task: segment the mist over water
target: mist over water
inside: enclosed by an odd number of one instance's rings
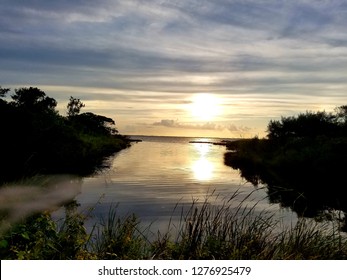
[[[0,189],[0,210],[4,218],[0,222],[0,233],[8,228],[12,224],[21,221],[22,219],[31,215],[45,211],[53,211],[60,208],[65,203],[72,200],[81,190],[81,178],[67,175],[60,175],[58,176],[45,176],[32,178],[32,179],[25,183],[20,183],[4,185]]]

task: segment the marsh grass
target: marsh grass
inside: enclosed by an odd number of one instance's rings
[[[72,205],[66,212],[65,222],[58,228],[48,215],[36,217],[29,223],[19,226],[0,238],[1,259],[26,259],[263,259],[267,260],[276,259],[347,259],[347,240],[332,220],[328,223],[321,223],[303,218],[299,219],[297,223],[291,226],[284,226],[268,211],[257,211],[257,202],[249,203],[250,194],[242,199],[235,205],[240,193],[236,192],[228,198],[222,198],[214,194],[209,195],[202,201],[194,200],[188,209],[177,204],[173,212],[179,211],[180,215],[179,223],[174,223],[170,218],[166,232],[151,232],[151,226],[144,226],[136,216],[131,214],[120,217],[117,213],[118,205],[113,205],[110,209],[107,218],[95,225],[91,233],[87,233],[83,225],[86,216],[82,216],[76,212],[76,205]]]
[[[117,206],[111,206],[106,220],[101,221],[101,224],[97,228],[97,232],[95,237],[95,241],[92,246],[93,250],[100,259],[141,259],[146,258],[148,242],[145,234],[145,230],[141,228],[141,223],[133,213],[120,218],[117,214]]]
[[[338,232],[336,228],[332,228],[328,223],[322,224],[303,218],[296,223],[296,225],[285,230],[276,237],[276,245],[271,251],[272,258],[285,259],[347,259],[347,240]]]

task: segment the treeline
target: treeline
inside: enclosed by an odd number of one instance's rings
[[[47,95],[40,89],[34,87],[14,89],[14,93],[10,94],[10,89],[0,87],[0,129],[1,133],[0,140],[0,182],[19,179],[23,177],[40,174],[62,173],[79,174],[88,174],[94,172],[96,168],[100,167],[106,157],[128,146],[129,142],[127,138],[119,134],[115,127],[115,123],[112,119],[89,112],[79,113],[85,105],[78,99],[71,97],[67,106],[67,116],[60,115],[56,109],[57,101]]]
[[[347,137],[347,104],[336,108],[334,113],[328,113],[324,111],[302,113],[297,116],[283,117],[279,120],[273,120],[269,122],[267,129],[268,134],[267,135],[268,139],[275,140],[283,140],[286,142],[291,139],[306,138],[315,138],[320,136],[333,137]]]
[[[347,163],[347,105],[335,109],[334,113],[320,112],[308,112],[290,117],[283,117],[279,120],[270,121],[267,128],[267,137],[263,139],[246,139],[230,143],[228,147],[230,151],[225,154],[225,163],[235,169],[239,169],[242,176],[255,185],[262,183],[266,184],[271,202],[278,203],[291,208],[299,214],[312,217],[334,209],[342,210],[347,213],[347,200],[344,194],[347,187],[347,179],[345,175]]]

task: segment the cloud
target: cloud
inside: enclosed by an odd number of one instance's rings
[[[168,119],[164,119],[156,123],[155,121],[153,124],[155,126],[161,126],[173,128],[191,129],[210,130],[224,130],[225,128],[224,126],[220,125],[210,122],[205,123],[201,124],[193,123],[182,123],[177,121],[177,120]]]
[[[244,126],[238,126],[234,124],[231,124],[226,126],[221,124],[217,124],[212,122],[207,122],[202,124],[192,123],[183,123],[176,121],[178,120],[166,119],[161,120],[161,121],[153,123],[154,126],[160,126],[172,128],[192,129],[203,130],[210,130],[221,131],[228,130],[232,132],[248,132],[252,129],[251,128]]]
[[[180,127],[180,124],[178,123],[174,120],[173,120],[164,119],[159,122],[152,123],[154,124],[152,125],[158,126],[173,127]]]
[[[251,128],[246,126],[237,126],[234,124],[229,124],[231,125],[227,126],[227,129],[231,132],[250,132],[251,130]]]
[[[152,123],[161,115],[161,111],[175,104],[180,105],[188,101],[183,97],[199,92],[209,92],[222,95],[226,103],[234,103],[241,99],[245,110],[252,111],[255,98],[258,103],[270,101],[261,108],[270,108],[273,100],[288,101],[286,107],[277,108],[276,113],[294,111],[293,107],[303,100],[307,106],[318,106],[317,102],[330,105],[346,101],[347,43],[347,4],[344,0],[321,1],[306,0],[294,1],[240,0],[218,0],[214,1],[200,0],[175,1],[149,0],[144,4],[141,0],[114,1],[70,0],[55,1],[37,0],[33,1],[3,0],[0,4],[0,35],[4,42],[0,47],[0,81],[2,85],[64,86],[74,88],[111,89],[115,93],[91,92],[80,93],[87,100],[119,101],[124,106],[136,108],[140,102],[156,113],[133,111],[143,122]],[[255,116],[265,118],[269,112],[265,110]],[[167,119],[175,119],[173,115],[167,113]],[[128,116],[130,111],[118,109]],[[56,95],[66,95],[55,90]],[[151,121],[142,115],[151,116]],[[231,120],[223,119],[224,124]],[[295,103],[292,98],[298,98]]]
[[[107,72],[111,75],[141,73],[145,75],[178,75],[184,73],[204,73],[215,75],[272,69],[281,70],[284,74],[289,61],[293,71],[305,65],[308,70],[317,70],[317,67],[310,67],[308,61],[315,53],[306,59],[302,57],[300,41],[288,42],[285,38],[297,39],[305,42],[321,31],[321,40],[328,34],[329,26],[334,27],[335,32],[342,29],[337,25],[342,23],[341,14],[343,10],[338,13],[334,7],[339,5],[339,1],[331,1],[336,4],[317,5],[305,0],[303,4],[279,4],[275,2],[249,1],[195,1],[173,2],[151,0],[144,5],[139,1],[113,1],[113,5],[108,1],[97,2],[93,1],[30,1],[16,5],[16,1],[5,1],[1,4],[4,8],[1,17],[8,35],[9,30],[16,30],[0,48],[0,57],[9,61],[45,65],[47,69],[35,68],[41,72],[60,66],[77,71],[82,71],[87,75],[97,74],[99,70],[104,70],[99,82],[104,84]],[[338,44],[347,39],[339,32],[339,36],[327,38],[327,43]],[[293,49],[285,53],[293,45],[297,52],[292,55]],[[265,38],[278,38],[269,43]],[[91,23],[83,22],[83,18],[90,19]],[[310,34],[302,39],[302,32]],[[82,19],[71,22],[71,18]],[[68,26],[63,22],[68,19]],[[264,42],[268,47],[261,47]],[[101,19],[93,21],[96,16]],[[327,63],[322,63],[323,68]]]

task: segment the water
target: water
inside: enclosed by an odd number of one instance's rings
[[[110,160],[111,168],[95,176],[83,178],[80,187],[80,192],[75,198],[80,205],[80,210],[86,212],[93,208],[91,217],[87,223],[89,227],[106,217],[110,207],[118,204],[118,212],[120,216],[131,213],[136,214],[144,224],[150,224],[153,231],[157,229],[165,230],[170,219],[174,222],[180,219],[182,207],[189,207],[193,201],[202,202],[213,192],[221,198],[231,197],[236,191],[240,194],[231,202],[236,206],[249,195],[245,203],[252,206],[256,203],[255,211],[259,212],[265,210],[288,222],[295,220],[295,214],[274,204],[268,204],[266,189],[261,186],[255,187],[241,178],[238,171],[224,165],[223,156],[227,148],[223,146],[201,143],[189,143],[189,141],[207,141],[218,142],[223,139],[212,139],[169,137],[143,137],[134,137],[144,142],[134,143],[131,148],[122,151]],[[222,200],[210,199],[215,203],[222,203]],[[55,215],[61,214],[62,210]]]

